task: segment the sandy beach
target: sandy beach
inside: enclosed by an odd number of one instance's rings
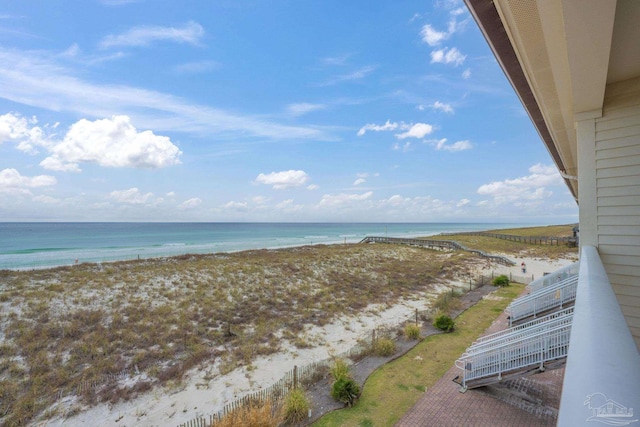
[[[34,426],[156,426],[177,425],[219,411],[228,403],[248,393],[267,387],[277,381],[295,365],[302,366],[347,351],[375,328],[400,325],[411,318],[417,310],[427,310],[436,294],[453,287],[466,288],[469,277],[489,273],[523,276],[520,265],[526,262],[528,277],[537,277],[575,261],[571,256],[552,259],[536,256],[505,255],[516,262],[515,266],[490,265],[482,258],[462,252],[439,252],[404,246],[376,245],[364,246],[336,245],[326,247],[298,248],[274,251],[254,251],[244,254],[162,261],[163,269],[132,263],[97,266],[111,280],[99,281],[100,287],[77,284],[73,294],[58,291],[61,295],[49,300],[48,322],[68,322],[70,313],[82,306],[86,308],[106,307],[113,311],[101,319],[103,323],[114,322],[119,310],[129,307],[144,311],[145,304],[160,309],[164,307],[161,296],[165,294],[176,311],[198,303],[196,297],[200,288],[200,302],[209,300],[197,283],[207,283],[206,289],[219,298],[224,294],[230,304],[235,296],[245,302],[249,294],[259,299],[289,296],[289,316],[301,325],[292,325],[281,319],[287,312],[263,312],[253,306],[255,319],[243,314],[210,324],[209,334],[204,333],[213,356],[204,358],[179,376],[162,382],[162,368],[167,368],[166,356],[150,363],[146,358],[149,353],[159,354],[157,343],[150,342],[148,348],[120,349],[128,374],[110,382],[111,389],[140,389],[123,399],[107,398],[97,392],[103,388],[98,381],[90,396],[65,393],[31,421]],[[253,350],[269,346],[271,351],[253,351],[248,359],[230,358],[240,343],[222,340],[219,332],[228,328],[243,340],[248,336],[255,337],[264,325],[272,329],[260,340],[254,341]],[[75,276],[66,276],[66,269],[54,273],[9,278],[14,287],[28,277],[33,288],[73,282]],[[3,302],[3,329],[9,336],[16,333],[11,327],[12,313],[30,314],[28,297],[15,298]],[[223,283],[231,278],[242,294],[235,294],[225,286],[217,287],[211,283]],[[170,324],[168,330],[177,329],[181,320],[170,317],[174,310],[166,310],[165,317]],[[292,289],[301,287],[315,298],[306,301]],[[174,358],[184,357],[188,347],[197,350],[201,344],[196,343],[172,354]],[[68,350],[58,360],[73,361],[74,350]],[[82,362],[85,369],[99,358],[97,354]],[[261,289],[270,289],[268,296],[254,287],[257,280]],[[178,348],[179,336],[168,346]],[[334,277],[342,268],[347,276]],[[304,264],[290,262],[292,258],[304,260]],[[175,262],[183,263],[180,269],[170,264]],[[122,315],[134,317],[129,310]],[[211,315],[203,313],[200,320]],[[96,270],[88,273],[100,276]],[[319,318],[318,311],[327,314]],[[150,384],[142,389],[138,384]]]

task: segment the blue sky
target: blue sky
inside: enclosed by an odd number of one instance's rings
[[[459,1],[230,0],[204,1],[120,0],[9,0],[0,7],[0,221],[367,221],[400,222],[484,221],[548,223],[577,222],[577,207],[524,110],[463,3]]]

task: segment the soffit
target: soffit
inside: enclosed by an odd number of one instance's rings
[[[636,0],[618,0],[616,8],[615,21],[615,26],[613,32],[612,46],[608,71],[607,83],[613,83],[631,79],[640,76],[640,1]]]
[[[561,2],[526,0],[495,0],[494,4],[516,53],[518,59],[552,139],[552,144],[559,154],[560,162],[556,161],[556,165],[565,175],[577,176],[577,151],[570,69],[567,47],[564,36],[564,23]],[[571,180],[566,183],[577,197],[577,181]]]

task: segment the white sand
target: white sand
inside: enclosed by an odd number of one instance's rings
[[[253,361],[251,372],[244,368],[236,370],[226,375],[218,375],[216,360],[211,365],[190,371],[178,388],[157,388],[132,401],[119,403],[115,405],[101,404],[87,409],[74,417],[66,419],[60,417],[33,424],[40,426],[90,426],[94,427],[111,426],[125,427],[138,426],[177,426],[200,416],[206,416],[220,410],[228,403],[249,393],[271,385],[277,381],[295,365],[302,366],[346,351],[355,345],[358,339],[369,335],[375,327],[398,325],[411,318],[416,310],[428,309],[429,297],[423,295],[413,300],[406,300],[388,308],[372,305],[357,317],[345,318],[323,327],[307,327],[305,331],[308,341],[320,344],[313,349],[298,349],[287,343],[282,344],[285,351]],[[497,274],[510,274],[522,276],[520,264],[524,261],[527,267],[526,275],[538,278],[546,272],[551,272],[575,261],[564,259],[554,261],[528,258],[512,259],[518,264],[514,268],[488,263],[481,272],[487,275],[492,269]],[[68,398],[57,405],[61,414],[75,404],[75,398]],[[449,289],[454,283],[443,283],[441,289]],[[125,380],[131,382],[144,377]]]

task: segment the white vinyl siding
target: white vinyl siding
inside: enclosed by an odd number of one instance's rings
[[[610,281],[619,301],[622,311],[639,348],[640,348],[640,79],[619,83],[608,88],[602,117],[596,120],[595,162],[596,172],[597,233],[598,249]]]

